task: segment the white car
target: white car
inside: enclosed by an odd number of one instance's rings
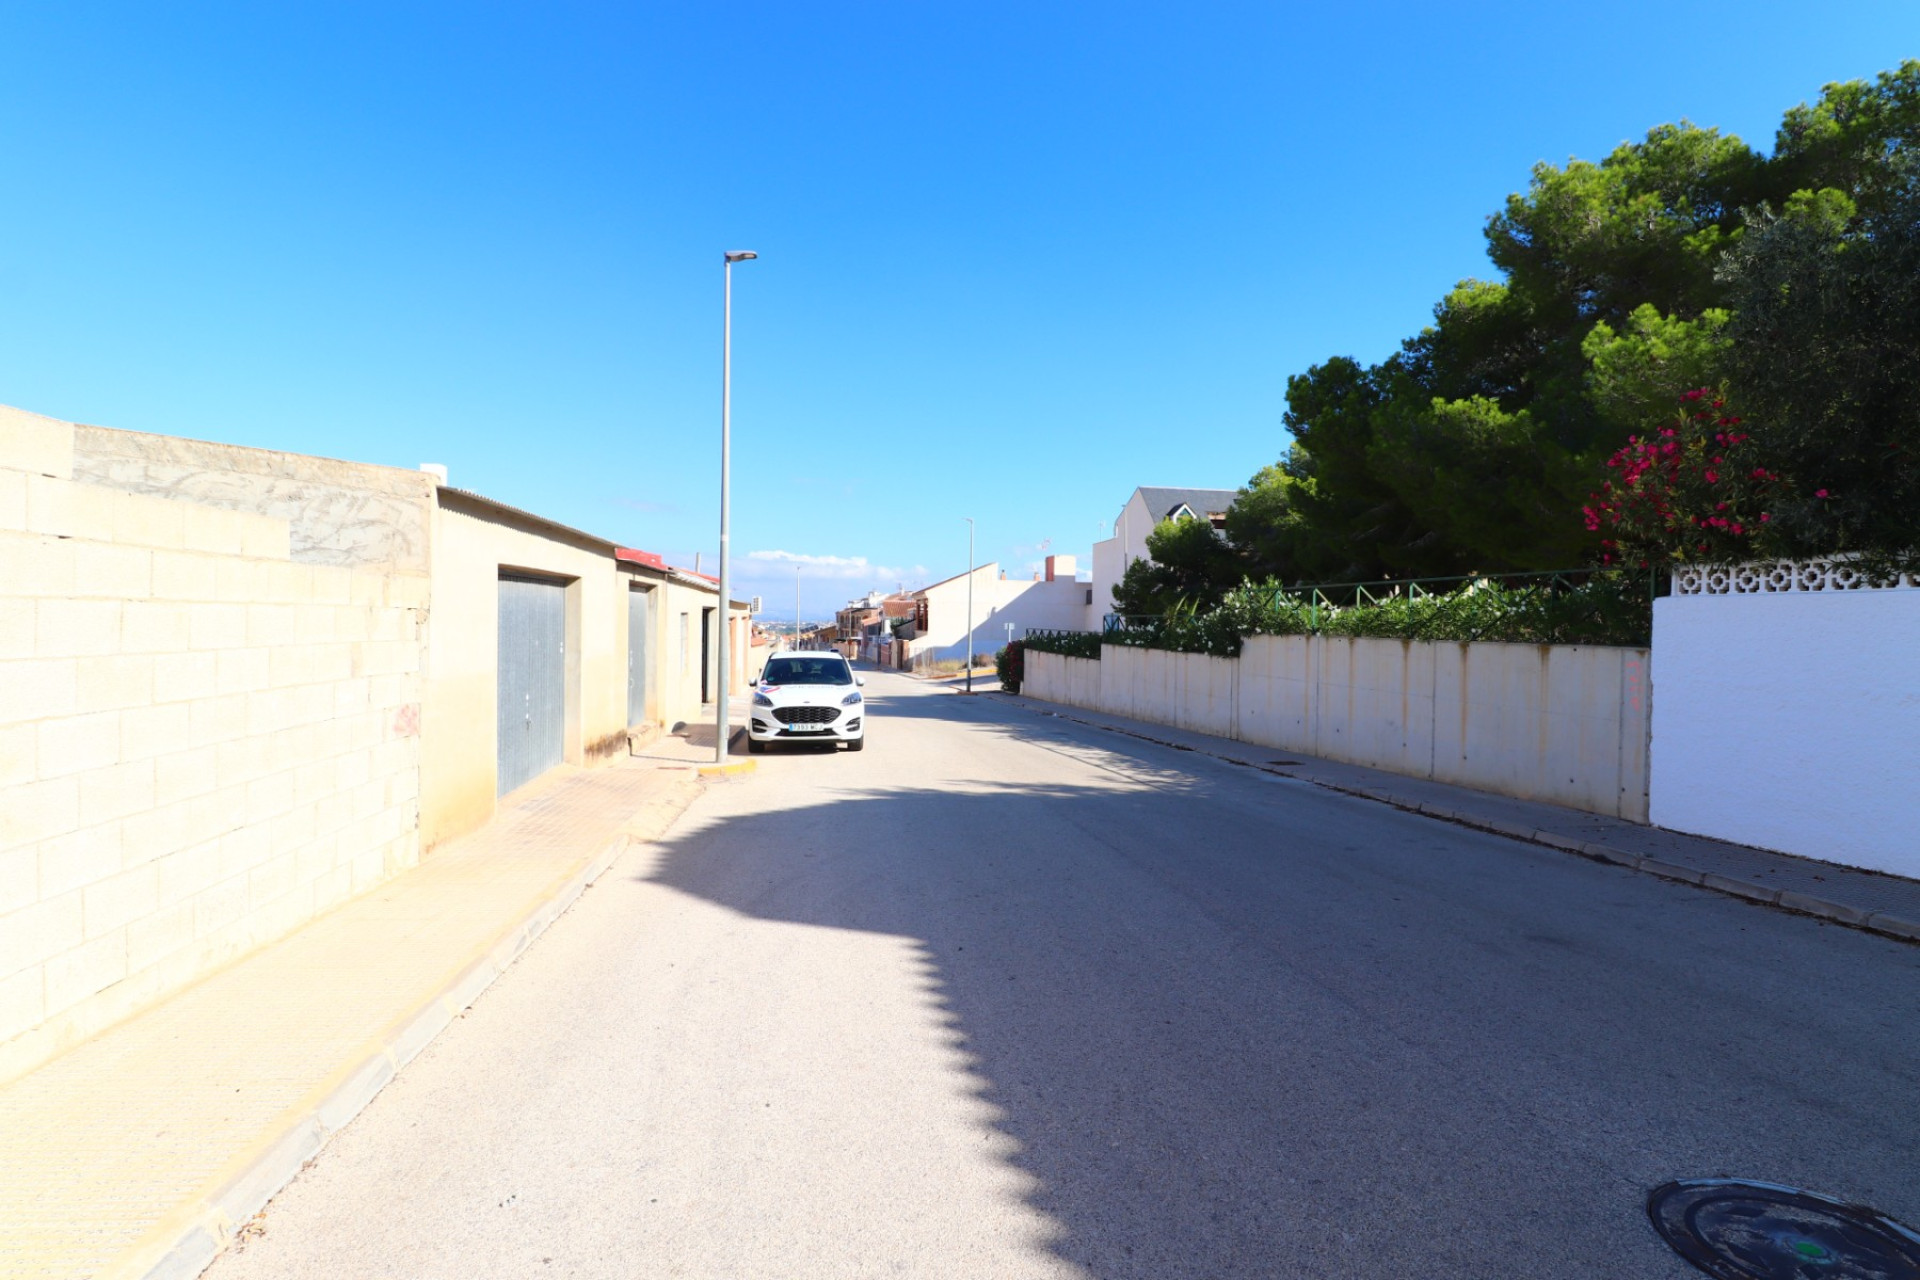
[[[845,742],[851,751],[864,749],[865,704],[860,688],[865,680],[855,676],[846,659],[836,652],[792,650],[771,654],[753,691],[748,743],[749,752],[761,753],[774,741]]]

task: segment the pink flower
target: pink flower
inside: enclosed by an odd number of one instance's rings
[[[1769,522],[1770,518],[1768,513],[1762,512],[1759,516],[1759,520],[1764,523]]]
[[[1829,491],[1823,488],[1816,491],[1816,497],[1818,498],[1825,499],[1829,497]]]

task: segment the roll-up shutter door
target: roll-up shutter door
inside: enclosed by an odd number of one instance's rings
[[[643,589],[629,589],[628,726],[636,726],[646,722],[649,673],[649,654],[652,628],[651,615],[652,591]]]
[[[499,582],[498,683],[498,794],[506,794],[562,762],[564,754],[565,696],[565,586],[561,583],[502,575]]]

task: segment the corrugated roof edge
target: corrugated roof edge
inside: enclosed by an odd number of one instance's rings
[[[672,568],[660,554],[633,548],[620,547],[615,550],[616,558],[625,562],[638,564],[662,571],[670,571]]]
[[[615,550],[616,560],[654,570],[693,588],[717,593],[718,579],[711,575],[668,564],[660,554],[633,548],[620,547]],[[750,602],[734,600],[730,602],[732,608],[744,611],[750,610]]]
[[[549,518],[535,514],[474,492],[449,485],[439,485],[436,492],[441,495],[452,495],[461,502],[503,513],[567,536],[573,539],[589,543],[615,554],[619,549],[616,543]]]
[[[668,564],[658,554],[620,546],[614,542],[471,491],[441,484],[436,491],[442,495],[451,495],[459,502],[505,514],[606,550],[617,560],[660,570],[697,589],[717,592],[717,578]],[[731,608],[749,609],[749,602],[729,601]]]

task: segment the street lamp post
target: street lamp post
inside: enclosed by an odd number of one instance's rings
[[[757,259],[757,253],[750,251],[729,251],[724,253],[723,284],[723,365],[719,566],[718,574],[719,615],[717,715],[716,724],[716,764],[726,764],[729,755],[730,653],[730,465],[731,269],[735,262]]]
[[[966,516],[965,520],[969,527],[969,563],[967,601],[967,660],[965,689],[969,695],[972,691],[973,657],[973,607],[974,551],[974,519]]]
[[[794,637],[796,649],[799,645],[799,639],[802,630],[801,613],[801,579],[802,565],[796,562],[796,605]]]

